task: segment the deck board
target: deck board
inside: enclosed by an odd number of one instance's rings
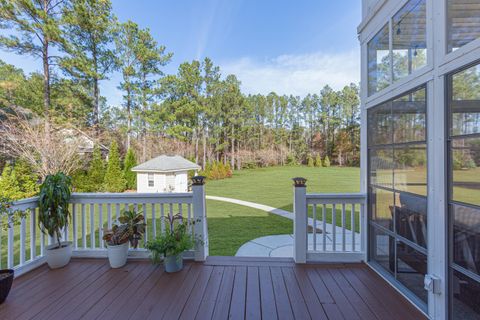
[[[173,274],[164,273],[162,266],[153,266],[147,261],[130,261],[124,268],[110,270],[107,259],[73,259],[67,267],[55,271],[42,266],[16,279],[9,297],[0,307],[0,319],[188,319],[300,319],[427,319],[413,306],[365,264],[297,265],[288,260],[215,257],[204,263],[187,262],[183,271]]]

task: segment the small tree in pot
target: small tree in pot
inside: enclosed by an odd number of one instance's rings
[[[0,232],[4,232],[18,224],[26,215],[26,211],[16,210],[12,210],[13,202],[9,199],[4,197],[0,197]],[[4,302],[8,295],[10,291],[13,281],[14,273],[14,269],[2,269],[0,272],[0,304]]]
[[[71,178],[60,172],[54,175],[48,175],[40,188],[39,197],[39,226],[42,232],[56,240],[56,243],[47,247],[46,254],[47,262],[50,268],[59,268],[64,266],[69,263],[72,252],[72,248],[71,243],[61,241],[63,229],[68,227],[70,217],[69,204],[71,193]]]
[[[106,241],[109,261],[112,268],[119,268],[125,265],[127,258],[129,241],[133,248],[137,248],[139,241],[144,233],[146,225],[144,222],[144,216],[133,210],[123,212],[121,217],[117,218],[120,224],[114,224],[111,230],[106,230],[106,231],[102,239]]]
[[[189,234],[186,223],[183,223],[183,217],[179,214],[167,217],[169,224],[169,228],[161,235],[154,240],[147,243],[146,247],[151,253],[153,263],[160,263],[163,256],[165,271],[170,273],[182,270],[183,266],[183,252],[193,247],[195,240],[193,236]]]

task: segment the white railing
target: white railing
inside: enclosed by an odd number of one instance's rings
[[[305,180],[296,180],[294,190],[294,210],[295,214],[294,231],[295,244],[294,249],[294,258],[297,263],[316,262],[357,262],[365,260],[365,241],[364,236],[366,195],[357,193],[347,194],[307,194]]]
[[[199,241],[194,249],[185,253],[185,257],[203,261],[208,255],[208,241],[205,206],[205,193],[203,185],[192,185],[192,192],[186,193],[73,193],[71,199],[71,223],[63,232],[63,241],[71,241],[73,246],[73,257],[107,257],[107,252],[103,237],[104,230],[112,227],[118,218],[124,210],[135,209],[143,214],[147,225],[143,241],[137,249],[130,249],[129,256],[139,258],[148,258],[148,252],[145,248],[145,243],[165,231],[168,221],[165,217],[181,213],[191,232]],[[45,262],[44,254],[46,246],[52,243],[52,239],[43,235],[38,226],[38,197],[15,202],[12,210],[28,210],[26,217],[22,220],[20,225],[8,229],[6,237],[0,233],[0,268],[11,268],[16,270],[16,276],[26,272]]]

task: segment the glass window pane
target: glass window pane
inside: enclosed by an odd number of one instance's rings
[[[425,87],[421,89],[401,97],[393,101],[392,111],[393,115],[394,135],[394,142],[399,143],[419,141],[426,141],[426,92]]]
[[[427,198],[416,196],[406,193],[396,193],[395,210],[395,225],[397,234],[425,248],[427,247]]]
[[[452,124],[451,135],[463,135],[467,134],[480,133],[480,64],[453,75],[452,78],[453,83],[452,85],[453,89],[451,106],[452,118]]]
[[[372,239],[371,243],[371,259],[375,261],[379,264],[386,270],[392,274],[394,274],[395,270],[395,263],[394,244],[395,246],[394,238],[388,235],[382,231],[372,226],[371,227],[371,235]]]
[[[372,108],[368,110],[368,143],[370,146],[384,144],[393,144],[393,126],[391,108],[391,104],[392,103],[388,102],[381,105]]]
[[[467,276],[455,270],[452,270],[452,283],[451,288],[453,299],[453,303],[452,318],[461,320],[474,319],[478,319],[480,314],[480,284]]]
[[[453,200],[471,204],[480,205],[480,137],[475,138],[455,139],[452,140],[452,156]]]
[[[393,72],[394,80],[400,79],[410,74],[414,71],[426,65],[427,61],[426,30],[426,0],[410,0],[393,18],[393,46],[392,50],[393,64]]]
[[[388,148],[384,149],[374,149],[370,150],[370,180],[372,185],[382,186],[389,188],[393,188],[393,169],[394,165],[393,158],[393,148]]]
[[[367,45],[368,55],[368,89],[369,95],[381,90],[389,85],[390,81],[390,66],[389,43],[389,29],[387,23],[374,37]]]
[[[480,3],[476,0],[448,0],[447,3],[448,9],[447,7],[448,22],[447,20],[448,38],[447,42],[448,46],[448,52],[452,52],[466,44],[480,37]]]
[[[405,191],[426,196],[427,194],[427,153],[425,144],[414,145],[410,145],[403,147],[396,147],[394,151],[394,160],[395,164],[394,177],[395,190]]]
[[[427,292],[424,288],[424,277],[427,272],[427,256],[400,241],[397,241],[397,272],[396,276],[398,280],[418,297],[427,303]]]
[[[371,188],[372,192],[371,194],[372,214],[372,220],[376,223],[388,229],[393,230],[393,221],[394,199],[394,193],[390,191],[385,190],[376,188]]]
[[[480,210],[469,207],[457,205],[452,205],[451,207],[453,214],[453,262],[475,273],[480,274]]]

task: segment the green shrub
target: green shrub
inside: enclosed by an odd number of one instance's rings
[[[103,189],[108,192],[124,192],[126,185],[126,181],[124,177],[124,172],[121,170],[119,153],[117,144],[114,140],[110,146],[110,150],[106,173],[104,178]]]
[[[312,156],[310,154],[307,158],[307,166],[310,167],[314,167],[314,160]]]
[[[330,167],[331,163],[330,164],[330,160],[328,156],[329,155],[327,155],[324,160],[324,167]]]
[[[0,179],[0,197],[7,198],[13,200],[17,200],[23,198],[23,194],[20,187],[16,174],[11,165],[6,164],[2,172]]]
[[[28,198],[37,195],[39,190],[38,177],[33,171],[32,167],[25,161],[20,159],[15,162],[15,165],[13,170],[18,182],[19,186],[22,193],[22,198]]]
[[[323,167],[321,158],[320,154],[317,154],[316,158],[315,159],[315,167],[322,167],[322,165]]]
[[[103,187],[105,176],[105,164],[99,147],[95,146],[92,159],[88,173],[88,179],[86,189],[90,192],[96,192],[103,191]]]
[[[218,180],[232,177],[233,173],[232,168],[231,170],[230,164],[223,164],[223,162],[219,161],[214,161],[210,163],[206,163],[205,170],[199,172],[199,174],[205,176],[210,180]]]
[[[131,190],[136,189],[137,185],[137,177],[136,173],[131,170],[131,169],[137,165],[136,156],[133,149],[128,149],[124,162],[124,174],[126,182],[126,187]]]

